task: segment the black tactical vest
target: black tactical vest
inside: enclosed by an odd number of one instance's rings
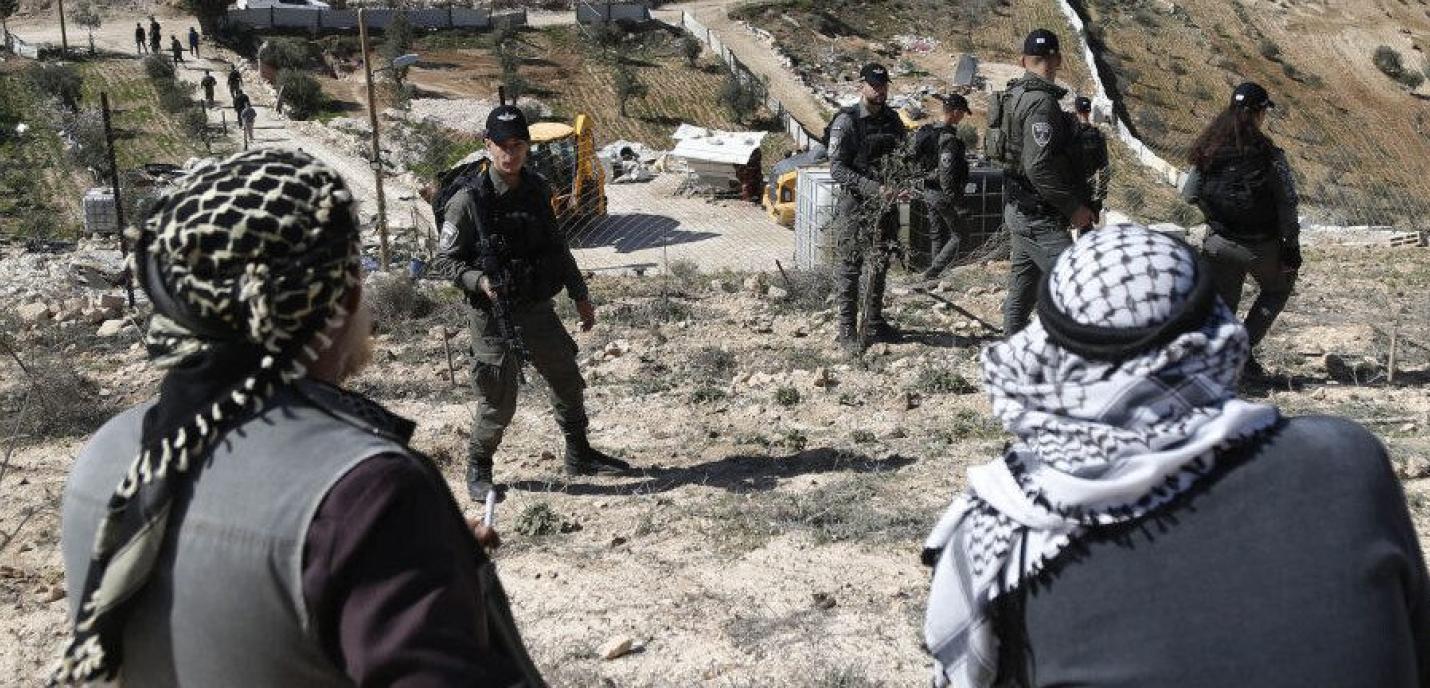
[[[882,159],[894,151],[899,145],[906,133],[903,122],[895,111],[886,105],[877,114],[867,118],[861,117],[857,107],[853,109],[851,131],[844,134],[846,136],[854,135],[858,144],[852,167],[859,173],[866,176],[874,176],[881,165]]]

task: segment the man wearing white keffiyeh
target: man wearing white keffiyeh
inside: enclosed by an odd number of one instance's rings
[[[925,559],[935,570],[925,625],[926,645],[936,661],[934,685],[974,688],[1009,684],[994,603],[1038,577],[1066,548],[1102,529],[1133,523],[1172,503],[1218,469],[1219,460],[1235,448],[1256,444],[1259,436],[1284,425],[1275,407],[1235,399],[1236,379],[1249,351],[1246,330],[1214,293],[1208,273],[1185,243],[1139,226],[1117,224],[1086,236],[1061,256],[1043,286],[1036,323],[982,352],[984,378],[995,414],[1015,437],[1004,457],[968,470],[968,491],[954,501],[926,541]],[[1084,675],[1078,685],[1101,685]],[[1148,685],[1123,677],[1123,685]]]

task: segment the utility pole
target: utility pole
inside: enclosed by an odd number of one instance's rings
[[[101,100],[102,119],[107,149],[110,182],[115,204],[116,219],[119,236],[121,255],[126,258],[125,263],[127,267],[127,245],[124,238],[125,225],[124,208],[120,192],[116,157],[107,92],[101,92],[100,96]],[[132,311],[135,305],[132,276],[126,266],[123,275],[129,306]]]
[[[378,116],[375,104],[371,56],[364,8],[359,8],[358,13],[358,21],[366,84],[367,99],[370,121],[372,144],[372,166],[374,174],[378,212],[377,220],[380,246],[380,266],[383,271],[388,271],[390,259],[385,197],[384,192]]]
[[[62,42],[62,56],[68,57],[68,49],[65,17],[64,4],[64,0],[58,0],[58,8]]]

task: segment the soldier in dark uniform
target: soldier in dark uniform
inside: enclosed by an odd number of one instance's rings
[[[966,115],[971,114],[967,99],[959,93],[936,97],[943,103],[943,121],[937,133],[937,154],[936,169],[925,181],[925,200],[929,225],[933,240],[931,248],[933,260],[921,277],[925,280],[937,279],[954,260],[966,231],[963,206],[964,188],[969,176],[969,169],[964,142],[958,136],[958,127]]]
[[[1287,155],[1263,131],[1268,111],[1276,107],[1265,88],[1249,81],[1235,88],[1230,105],[1199,134],[1189,154],[1191,168],[1182,191],[1182,198],[1202,209],[1211,231],[1202,248],[1221,299],[1236,313],[1247,277],[1253,278],[1260,290],[1244,322],[1253,351],[1264,338],[1292,294],[1302,262],[1300,245],[1299,198]],[[1253,354],[1247,361],[1242,375],[1252,378],[1264,377],[1267,373]]]
[[[1086,180],[1081,178],[1070,152],[1071,125],[1058,103],[1068,92],[1054,83],[1062,62],[1057,35],[1045,29],[1036,29],[1025,38],[1022,63],[1026,70],[1025,76],[1010,82],[1009,100],[1004,112],[1009,153],[1005,181],[1009,196],[1003,215],[1011,237],[1011,266],[1009,288],[1004,308],[1004,335],[1011,336],[1026,325],[1036,304],[1038,285],[1059,254],[1072,243],[1070,229],[1090,228],[1097,218],[1089,205]]]
[[[831,123],[827,142],[831,158],[831,175],[844,189],[836,212],[841,220],[838,241],[839,263],[836,269],[836,294],[839,322],[838,341],[845,346],[858,346],[858,305],[860,276],[869,242],[861,234],[863,222],[873,222],[881,241],[896,240],[899,222],[897,208],[891,201],[907,199],[909,193],[888,188],[879,181],[879,173],[885,158],[897,149],[906,135],[906,129],[897,113],[886,105],[889,75],[883,65],[867,64],[861,70],[861,100],[858,104],[841,109]],[[881,305],[888,262],[877,256],[868,256],[874,261],[867,288],[874,293],[873,308],[866,314],[868,331],[874,340],[888,340],[896,337],[896,330],[883,318]],[[870,206],[888,205],[877,217],[868,218]]]
[[[493,488],[493,457],[515,412],[519,382],[517,362],[492,311],[496,297],[491,276],[484,274],[478,229],[504,241],[513,279],[511,310],[533,366],[549,384],[555,415],[566,440],[565,469],[574,475],[629,471],[631,465],[593,449],[588,442],[583,380],[576,362],[577,346],[555,313],[552,299],[564,289],[575,303],[583,332],[596,323],[596,311],[589,298],[587,287],[551,208],[551,190],[544,178],[524,166],[531,147],[527,118],[516,106],[504,105],[493,110],[487,120],[486,141],[490,162],[476,182],[457,192],[444,204],[440,245],[432,267],[436,273],[450,279],[466,293],[471,304],[472,378],[477,397],[475,424],[470,440],[467,485],[470,497],[479,501]]]
[[[1089,198],[1089,206],[1096,215],[1100,216],[1109,188],[1112,175],[1106,137],[1101,130],[1092,120],[1092,103],[1090,97],[1080,96],[1074,100],[1074,137],[1076,153],[1084,175],[1087,179]]]
[[[134,34],[137,52],[141,54],[145,53],[147,48],[145,30],[142,24],[136,22],[136,25]]]
[[[242,79],[236,65],[231,65],[230,70],[227,76],[226,81],[231,98],[236,98],[242,89]]]
[[[175,64],[184,62],[184,49],[177,36],[171,35],[170,39],[171,41],[170,48]]]
[[[206,107],[210,107],[214,105],[215,97],[216,80],[208,69],[204,69],[204,76],[201,81],[201,85],[204,92],[204,102]]]
[[[148,34],[150,50],[151,54],[159,54],[161,51],[161,42],[162,38],[160,25],[155,18],[151,15],[148,29],[149,35]]]

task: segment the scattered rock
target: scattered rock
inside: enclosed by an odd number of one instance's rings
[[[746,278],[743,282],[743,287],[745,291],[756,294],[760,293],[764,287],[764,282],[762,276],[758,275],[753,275]]]
[[[625,544],[628,541],[625,537],[617,536],[613,537],[609,544],[610,548],[615,548]]]
[[[634,644],[634,639],[629,636],[616,636],[609,640],[600,648],[599,652],[602,659],[608,661],[616,659],[630,653]]]
[[[723,280],[715,279],[710,282],[710,290],[716,293],[732,293],[735,291],[730,284]]]
[[[541,452],[540,459],[543,461],[550,462],[555,461],[557,457],[556,457],[554,453],[548,450],[544,450]]]
[[[51,318],[51,314],[46,304],[39,302],[35,302],[20,306],[15,312],[22,322],[34,324],[46,321]]]
[[[783,288],[775,286],[769,286],[766,291],[766,296],[772,300],[779,301],[788,298],[789,292]]]
[[[120,319],[113,319],[102,322],[96,334],[101,337],[111,337],[119,335],[127,324],[127,321]]]
[[[609,342],[603,350],[603,356],[607,359],[613,359],[622,356],[625,352],[619,342]]]
[[[1411,480],[1424,478],[1430,475],[1430,461],[1418,456],[1410,456],[1405,459],[1396,463],[1396,473],[1403,479]]]
[[[815,370],[813,384],[816,388],[827,388],[833,385],[835,382],[827,367],[820,367]]]
[[[812,595],[814,606],[819,609],[826,610],[834,608],[837,604],[836,599],[830,594],[821,592],[817,592]]]
[[[66,596],[66,590],[61,586],[56,585],[51,587],[41,596],[41,600],[46,603],[52,603],[64,599]]]
[[[98,306],[103,309],[118,312],[123,310],[126,305],[126,301],[124,297],[111,294],[106,294],[99,297],[98,302]]]
[[[105,309],[99,308],[93,308],[83,311],[82,316],[85,321],[91,324],[96,325],[101,324],[107,320],[113,319],[118,316]]]

